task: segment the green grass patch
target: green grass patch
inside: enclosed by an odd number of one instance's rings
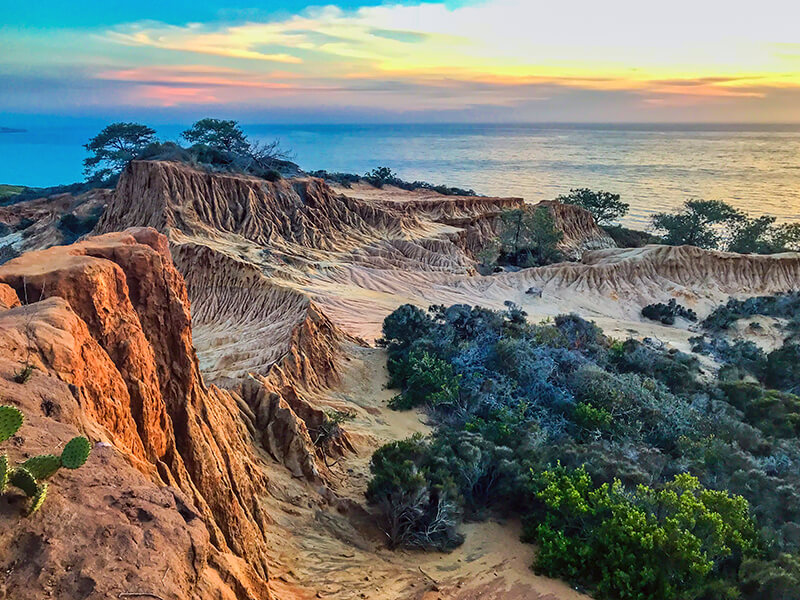
[[[0,202],[7,199],[22,192],[26,189],[24,186],[18,186],[6,184],[0,184]]]

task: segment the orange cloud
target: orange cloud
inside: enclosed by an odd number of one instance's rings
[[[143,23],[117,27],[103,36],[106,41],[168,55],[170,63],[182,61],[189,54],[213,55],[220,68],[200,65],[135,67],[106,70],[97,78],[171,87],[213,90],[205,94],[225,103],[235,94],[243,101],[302,91],[363,93],[358,102],[374,101],[378,93],[400,108],[416,90],[420,104],[437,108],[466,108],[476,103],[512,106],[555,88],[591,92],[620,92],[646,104],[672,97],[715,100],[765,98],[773,90],[800,90],[800,59],[794,39],[794,16],[800,17],[800,5],[791,5],[779,22],[771,17],[786,0],[762,0],[764,7],[744,20],[736,10],[721,11],[696,0],[674,0],[670,11],[657,10],[630,0],[608,0],[601,4],[588,0],[544,5],[530,0],[485,0],[454,7],[437,0],[416,4],[394,3],[345,11],[333,6],[308,10],[300,14],[262,22],[174,25]],[[281,63],[279,72],[270,63]],[[761,117],[769,116],[765,105]]]

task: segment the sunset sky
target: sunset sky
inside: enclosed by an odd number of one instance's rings
[[[626,0],[449,0],[427,3],[350,1],[320,6],[302,0],[217,2],[140,0],[126,3],[68,2],[2,2],[0,6],[0,114],[19,115],[144,117],[166,121],[208,114],[252,120],[294,122],[496,121],[501,122],[560,121],[665,122],[669,121],[800,122],[800,2],[785,0],[738,1],[676,0],[666,3]]]

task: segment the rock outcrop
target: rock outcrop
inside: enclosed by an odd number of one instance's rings
[[[321,180],[312,178],[270,181],[245,176],[202,172],[177,163],[144,161],[136,161],[130,164],[120,179],[112,201],[100,220],[96,231],[118,231],[131,223],[155,228],[166,233],[176,230],[187,236],[215,236],[231,234],[259,246],[270,247],[272,251],[290,251],[296,246],[313,251],[338,251],[354,247],[375,237],[379,231],[398,231],[416,225],[416,221],[389,207],[374,205],[336,193]]]
[[[201,368],[210,380],[245,397],[261,431],[272,432],[264,440],[265,447],[295,473],[314,479],[319,476],[307,460],[319,450],[307,443],[327,418],[309,399],[309,395],[338,381],[337,363],[342,343],[356,341],[328,318],[309,289],[311,282],[335,278],[353,265],[370,269],[470,274],[475,264],[461,239],[479,226],[458,229],[455,225],[495,218],[503,208],[521,205],[521,199],[443,198],[407,203],[355,198],[336,192],[318,178],[269,181],[249,177],[203,172],[173,162],[133,162],[121,177],[116,190],[95,231],[102,233],[132,226],[152,226],[167,235],[176,264],[186,280],[194,314],[194,332]],[[350,446],[344,437],[337,451],[344,451]],[[292,438],[277,439],[276,430]],[[263,389],[251,389],[256,381]]]
[[[26,452],[37,452],[45,442],[55,447],[77,429],[104,444],[87,466],[64,480],[65,495],[41,512],[41,521],[31,519],[20,529],[18,509],[3,512],[3,547],[13,550],[0,556],[12,572],[5,585],[12,598],[40,598],[44,589],[58,590],[57,597],[89,597],[84,591],[114,597],[158,573],[139,574],[141,563],[171,567],[162,578],[179,598],[269,598],[267,555],[263,534],[270,521],[260,505],[266,482],[236,395],[203,382],[193,348],[189,304],[183,279],[172,264],[166,238],[151,229],[135,229],[84,240],[79,244],[28,253],[0,267],[3,304],[9,305],[10,289],[23,304],[0,311],[0,345],[3,349],[0,379],[4,401],[20,406],[30,420],[20,434]],[[110,539],[109,551],[76,559],[80,540],[67,540],[63,529],[58,536],[64,553],[58,560],[78,560],[78,570],[48,579],[58,567],[44,568],[40,574],[8,562],[28,544],[47,545],[48,533],[58,526],[52,518],[71,513],[68,524],[80,517],[86,521],[71,528],[89,544],[107,535],[86,524],[99,520],[98,527],[110,527],[108,536],[130,535],[130,540]],[[30,381],[23,385],[12,383],[13,372],[24,362],[36,368]],[[116,571],[104,571],[100,563],[117,552],[126,554]],[[175,555],[175,565],[158,554]],[[126,533],[114,524],[131,523]]]
[[[609,235],[597,225],[592,214],[587,210],[578,206],[552,201],[543,201],[535,205],[535,207],[546,207],[553,217],[555,228],[563,232],[563,237],[559,245],[562,251],[574,260],[580,259],[585,251],[610,248],[614,248],[616,245]]]
[[[76,195],[66,193],[19,202],[11,205],[0,207],[0,264],[24,252],[72,242],[93,228],[113,192],[111,189],[98,188]]]

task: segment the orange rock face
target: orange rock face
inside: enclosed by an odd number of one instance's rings
[[[139,161],[129,164],[97,228],[100,232],[147,224],[166,233],[177,267],[185,277],[194,315],[194,331],[204,375],[211,381],[242,395],[255,419],[256,434],[268,453],[288,467],[294,475],[317,482],[325,466],[314,459],[319,450],[312,442],[327,416],[307,400],[307,392],[325,389],[338,381],[337,365],[342,341],[352,340],[317,307],[313,299],[280,277],[271,277],[267,270],[279,269],[291,280],[302,270],[341,251],[355,251],[381,237],[383,231],[419,224],[416,218],[391,205],[376,204],[338,194],[323,182],[312,178],[271,182],[239,175],[208,174],[176,163]],[[349,447],[345,436],[330,450],[339,454]],[[163,314],[163,310],[146,309],[142,314]],[[268,268],[258,262],[268,260]]]
[[[203,383],[192,344],[190,313],[185,284],[171,261],[166,238],[151,229],[136,229],[88,239],[78,244],[26,254],[0,267],[0,300],[6,308],[25,298],[29,304],[0,311],[0,346],[3,350],[1,389],[4,401],[19,405],[34,425],[53,420],[59,423],[20,433],[35,444],[57,430],[59,440],[76,429],[112,446],[103,450],[120,472],[88,466],[69,477],[78,479],[90,496],[99,476],[116,477],[129,495],[136,486],[163,500],[164,522],[191,518],[197,539],[185,542],[198,553],[190,567],[205,576],[172,573],[174,585],[189,586],[180,597],[204,598],[203,586],[227,592],[226,598],[269,598],[266,550],[263,533],[269,521],[258,502],[266,483],[235,395]],[[137,506],[133,501],[122,507],[117,494],[87,501],[100,515]],[[139,548],[157,563],[154,553],[178,552],[185,535],[174,538],[159,528],[164,547]],[[30,382],[22,386],[12,382],[14,369],[27,362],[37,367]],[[11,598],[42,597],[35,592],[25,596],[26,583],[12,575],[6,585]],[[81,597],[78,583],[64,582],[63,597]],[[87,526],[75,534],[91,536],[96,532]],[[37,404],[36,397],[52,386],[52,392]],[[47,584],[34,576],[32,590]],[[10,510],[2,519],[20,519]],[[73,509],[92,518],[82,506]],[[113,579],[102,586],[124,584]],[[91,576],[95,590],[101,583]],[[43,510],[44,520],[53,513]]]
[[[20,301],[15,292],[12,288],[4,284],[0,284],[0,310],[14,307],[20,305]]]

